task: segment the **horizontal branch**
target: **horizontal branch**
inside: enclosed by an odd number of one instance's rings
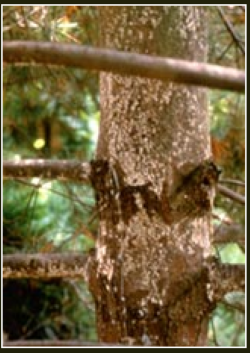
[[[220,301],[222,302],[221,303],[225,305],[227,308],[239,311],[240,312],[243,314],[245,314],[245,303],[241,303],[236,301],[237,302],[231,302],[225,299],[224,299]]]
[[[90,163],[86,162],[66,160],[26,159],[24,160],[16,160],[18,161],[7,160],[3,161],[3,178],[6,179],[16,178],[21,179],[35,177],[50,179],[55,179],[65,181],[75,181],[85,183],[89,183],[91,174],[91,167]],[[237,193],[226,187],[222,185],[218,184],[217,187],[217,191],[223,195],[241,204],[245,205],[245,198],[241,194]]]
[[[16,340],[14,341],[7,341],[3,343],[3,346],[14,347],[23,347],[27,346],[30,347],[54,347],[58,346],[62,347],[67,346],[75,347],[82,346],[112,346],[116,347],[117,346],[121,346],[120,344],[116,344],[99,342],[85,342],[78,340]]]
[[[92,70],[112,72],[124,75],[135,75],[153,79],[157,79],[207,87],[219,89],[225,89],[240,92],[244,92],[245,86],[245,71],[208,64],[196,62],[192,62],[170,58],[159,57],[107,49],[94,48],[90,47],[72,44],[64,44],[51,42],[29,41],[7,41],[3,43],[3,62],[10,63],[60,65],[68,66]]]
[[[23,254],[3,255],[3,278],[67,278],[78,278],[85,279],[88,262],[88,256],[80,254],[70,253],[57,254],[53,253],[46,253],[42,254]]]
[[[238,186],[245,187],[245,182],[239,180],[229,179],[221,179],[220,177],[220,183],[225,184],[223,183],[228,184],[230,184]]]
[[[245,264],[236,264],[220,263],[217,259],[213,259],[208,265],[209,275],[209,279],[208,296],[210,300],[215,301],[219,301],[223,298],[225,294],[235,291],[244,292],[245,290]]]
[[[85,182],[89,182],[90,171],[90,167],[89,163],[85,162],[68,160],[55,160],[33,159],[28,159],[26,160],[21,160],[15,161],[7,160],[3,162],[3,176],[5,179],[12,178],[16,178],[20,179],[25,178],[38,177],[50,179],[65,180]]]
[[[80,278],[89,281],[89,274],[91,270],[91,257],[93,253],[92,251],[88,257],[80,254],[75,254],[71,253],[65,254],[23,254],[3,255],[3,278],[35,278],[39,279],[44,278]],[[241,264],[224,264],[219,262],[214,258],[205,265],[208,270],[209,287],[208,288],[208,296],[211,301],[220,301],[226,293],[233,291],[245,291],[245,266]]]
[[[245,197],[238,193],[224,186],[219,184],[217,187],[217,189],[221,195],[226,196],[226,197],[231,199],[243,205],[245,205]]]

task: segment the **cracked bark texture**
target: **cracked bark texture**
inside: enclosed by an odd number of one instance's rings
[[[101,121],[94,176],[97,201],[100,213],[99,237],[97,243],[94,270],[90,280],[90,287],[96,302],[97,323],[99,339],[106,342],[120,342],[135,345],[178,346],[205,346],[208,318],[213,306],[207,295],[207,274],[201,270],[204,259],[210,255],[210,203],[197,201],[189,202],[193,189],[195,195],[203,188],[212,197],[214,184],[205,178],[202,182],[191,181],[186,177],[211,157],[210,147],[206,89],[138,77],[121,76],[117,74],[102,73],[100,79]],[[207,46],[206,9],[201,6],[105,6],[100,8],[100,46],[153,55],[165,56],[202,62],[206,61]]]

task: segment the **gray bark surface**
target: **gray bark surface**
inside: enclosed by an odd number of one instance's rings
[[[96,262],[91,287],[96,303],[99,338],[106,342],[127,342],[144,345],[188,346],[205,344],[208,316],[213,306],[207,295],[207,271],[201,271],[203,261],[210,255],[210,215],[214,185],[218,176],[216,168],[209,160],[211,156],[210,147],[206,89],[134,77],[128,77],[102,72],[100,82],[101,104],[101,125],[96,160],[92,165],[94,183],[100,215],[99,235],[96,248]],[[135,6],[109,7],[100,7],[101,39],[102,47],[205,62],[207,51],[206,16],[204,7],[173,7]]]

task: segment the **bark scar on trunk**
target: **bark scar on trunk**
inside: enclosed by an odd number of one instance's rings
[[[201,217],[205,215],[205,213],[211,211],[215,194],[215,186],[218,181],[219,176],[221,172],[211,159],[203,161],[203,162],[192,170],[188,175],[184,176],[181,185],[170,195],[168,195],[167,187],[167,181],[164,182],[161,198],[164,218],[167,224],[171,224],[177,222],[181,219],[188,217]]]
[[[201,217],[212,209],[214,194],[214,189],[219,177],[220,171],[211,159],[206,160],[201,164],[193,169],[189,174],[183,177],[182,184],[169,196],[166,189],[167,181],[164,182],[163,189],[160,197],[155,193],[150,182],[140,185],[126,185],[124,178],[125,175],[118,163],[112,165],[106,160],[99,159],[91,161],[91,181],[96,193],[96,199],[100,217],[104,208],[110,207],[113,211],[113,218],[114,224],[119,223],[121,217],[124,224],[128,224],[131,217],[137,212],[143,208],[151,218],[156,213],[163,219],[166,224],[170,225],[186,217]]]
[[[162,217],[162,212],[161,201],[156,193],[153,191],[151,182],[141,185],[126,185],[124,178],[124,173],[118,164],[112,165],[112,166],[105,160],[96,160],[91,162],[91,181],[96,193],[96,199],[101,218],[102,209],[109,206],[113,211],[113,220],[115,225],[120,221],[119,216],[120,216],[125,224],[128,224],[130,219],[134,214],[143,208],[151,218],[153,214],[158,214]]]

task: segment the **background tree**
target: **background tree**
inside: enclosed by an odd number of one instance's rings
[[[97,257],[97,282],[94,275],[91,285],[97,304],[97,316],[99,324],[99,329],[102,328],[103,315],[107,314],[106,318],[111,326],[107,325],[100,336],[103,339],[109,341],[113,340],[131,343],[138,342],[145,344],[154,343],[158,340],[157,344],[174,344],[179,345],[183,337],[184,329],[188,331],[191,344],[203,343],[197,340],[199,335],[194,336],[189,330],[193,326],[200,325],[195,320],[191,323],[189,312],[186,310],[186,317],[182,316],[183,321],[180,325],[173,317],[180,311],[179,304],[185,312],[185,302],[182,292],[195,287],[194,294],[190,289],[190,299],[197,303],[196,299],[201,294],[202,282],[198,289],[194,286],[199,276],[206,282],[206,277],[203,272],[196,272],[192,270],[192,262],[196,258],[187,259],[187,253],[183,254],[178,248],[181,238],[169,246],[165,239],[173,239],[171,230],[173,226],[179,228],[178,223],[185,224],[186,220],[180,220],[186,213],[185,209],[178,207],[182,196],[176,198],[173,191],[177,186],[181,187],[184,177],[198,165],[210,154],[206,142],[195,135],[195,127],[186,126],[192,137],[200,142],[201,152],[196,148],[195,152],[200,152],[193,155],[190,164],[185,165],[185,158],[189,157],[181,151],[176,154],[176,149],[171,152],[171,141],[175,143],[182,134],[181,119],[192,105],[186,95],[191,93],[191,97],[200,96],[194,107],[195,111],[201,107],[202,96],[205,90],[199,88],[180,86],[172,83],[164,84],[159,81],[135,78],[127,78],[120,79],[119,75],[102,74],[101,83],[101,103],[102,111],[101,136],[97,151],[98,159],[107,159],[109,163],[100,163],[98,167],[103,168],[104,181],[112,183],[107,188],[107,184],[98,183],[98,171],[97,164],[93,164],[93,169],[96,173],[96,183],[95,187],[98,195],[98,204],[102,203],[100,216],[101,222],[100,234],[97,246],[97,254],[102,255]],[[182,56],[180,44],[177,49],[178,55],[174,48],[175,40],[182,36],[185,31],[174,30],[169,37],[173,38],[173,44],[170,39],[164,46],[161,42],[165,34],[172,30],[164,25],[166,19],[170,16],[171,22],[178,18],[177,22],[191,25],[188,31],[190,39],[187,44],[183,42],[184,48],[194,48],[197,44],[192,38],[193,33],[191,23],[202,30],[198,34],[202,36],[204,29],[202,24],[199,28],[199,16],[204,16],[202,8],[188,11],[188,8],[176,7],[172,9],[168,8],[163,12],[162,7],[144,7],[140,8],[124,7],[120,11],[118,7],[102,8],[99,20],[100,25],[110,17],[109,26],[101,32],[100,45],[139,52],[148,52],[155,55]],[[71,102],[72,92],[68,78],[69,72],[73,74],[78,73],[74,78],[72,84],[74,85],[75,79],[83,73],[76,70],[63,70],[63,74],[67,72],[67,80],[61,81],[69,86],[61,85],[59,79],[62,71],[58,70],[54,83],[50,86],[46,84],[36,97],[43,96],[45,91],[51,86],[51,92],[55,92],[59,87],[58,96],[60,104],[50,105],[51,95],[47,95],[48,107],[52,105],[54,112],[38,130],[43,132],[35,141],[38,147],[40,142],[39,154],[49,156],[48,152],[52,146],[58,146],[57,154],[61,157],[66,156],[60,153],[60,148],[66,148],[68,158],[71,152],[75,155],[76,150],[69,151],[67,138],[60,145],[47,142],[58,136],[66,136],[70,130],[76,132],[70,134],[74,138],[81,131],[85,134],[87,124],[94,119],[89,110],[85,116],[86,126],[76,124],[80,118],[72,119],[72,115],[62,118],[63,122],[72,123],[69,131],[65,129],[63,135],[61,127],[49,129],[50,123],[55,124],[56,116],[60,117],[65,114],[63,108],[66,102]],[[64,12],[57,7],[39,7],[16,8],[14,12],[12,6],[8,9],[7,14],[14,14],[18,20],[19,26],[26,19],[28,24],[32,23],[31,19],[34,14],[41,20],[41,13],[53,21],[44,20],[44,27],[48,26],[46,33],[53,33],[54,38],[59,38],[58,32],[53,27],[52,23],[65,24],[65,28],[72,28],[63,17]],[[135,243],[138,236],[131,240],[132,246],[126,247],[130,239],[129,222],[138,216],[137,230],[142,221],[143,208],[146,204],[147,211],[144,215],[144,222],[151,231],[143,229],[141,234],[145,234],[140,245]],[[153,328],[149,321],[158,313],[157,308],[163,300],[160,313],[161,323],[170,324],[172,319],[172,329],[174,333],[172,337],[173,343],[165,332],[160,330],[157,323]],[[71,19],[75,16],[80,19],[85,18],[85,12],[93,15],[93,9],[85,7],[67,7],[65,12],[66,18]],[[58,232],[58,223],[55,228],[56,239],[52,234],[51,223],[47,223],[49,238],[53,242],[45,245],[45,251],[54,251],[55,240],[64,243],[59,233],[66,231],[65,224],[61,228],[61,232]],[[74,192],[80,193],[86,201],[86,191],[91,195],[85,188],[83,196],[82,186],[72,188],[67,185],[66,189],[75,201],[72,214],[68,224],[75,221],[75,211],[79,198],[75,197]],[[199,225],[202,236],[199,241],[209,236],[203,221],[208,215],[199,212],[196,206],[195,210],[200,218]],[[218,132],[218,122],[223,121],[224,106],[229,111],[229,104],[226,98],[223,106],[217,102],[217,108],[220,113],[213,130]],[[138,263],[144,282],[138,278],[138,269],[131,267],[131,255],[136,259],[145,260],[143,269]],[[223,138],[221,142],[213,145],[217,160],[222,158],[222,153],[225,149]],[[173,267],[172,276],[165,277],[164,270],[158,275],[158,269],[162,270],[161,261]],[[167,199],[161,196],[168,194],[171,195],[170,200],[174,208],[169,212],[172,218],[166,218],[166,209],[170,207]],[[202,244],[200,251],[201,257],[196,259],[197,264],[203,265],[201,260],[208,244]],[[177,292],[170,290],[163,294],[161,279]],[[97,102],[97,99],[86,92],[85,97],[87,102]],[[85,217],[89,214],[81,202],[77,215],[82,215],[79,210],[84,211]],[[33,90],[34,86],[33,82],[27,85],[26,93],[27,97],[31,97],[29,87]],[[106,299],[111,310],[107,313],[102,305]],[[33,194],[38,194],[37,200],[41,200],[41,194],[48,193],[39,189]],[[79,146],[79,158],[85,158],[81,145],[80,141]],[[203,134],[208,142],[208,128],[202,124],[204,128]],[[195,115],[193,110],[188,113],[187,123],[192,121],[191,117]],[[110,251],[103,255],[101,249],[107,244]],[[196,222],[193,218],[198,216],[192,213],[188,215],[190,222]],[[116,104],[106,92],[113,92],[113,98],[118,97]],[[63,92],[67,92],[65,96],[71,95],[69,100],[60,98]],[[9,133],[6,137],[7,142],[13,131],[8,128],[4,131]],[[87,230],[84,224],[78,223],[86,236]],[[202,121],[202,115],[206,115],[204,106],[198,118]],[[164,246],[162,251],[158,237],[164,239]],[[58,219],[54,206],[50,215]],[[185,54],[196,60],[191,51],[187,50]],[[119,131],[115,133],[116,137],[111,135],[119,123]],[[170,263],[170,258],[179,263],[177,267]],[[109,194],[110,189],[117,194],[115,199]],[[112,268],[115,264],[115,274],[119,273],[119,276],[112,276]],[[113,331],[112,320],[117,321],[116,330]],[[110,37],[109,30],[115,30],[116,36]],[[176,120],[174,115],[180,110],[180,119]],[[103,236],[107,228],[111,238]],[[144,157],[138,160],[136,154],[143,153]],[[233,207],[237,220],[240,212]],[[140,105],[133,107],[133,101],[140,101]],[[143,142],[149,137],[153,145]],[[48,196],[43,205],[47,205],[51,200]],[[184,103],[187,99],[189,104],[186,112]],[[180,135],[172,133],[171,129],[177,129]],[[136,292],[131,303],[131,290]],[[82,107],[80,102],[80,108],[75,112],[82,114]],[[106,208],[107,198],[111,205],[110,209]],[[17,125],[15,121],[15,127],[22,127],[23,120]],[[31,67],[28,71],[28,76],[35,70]],[[118,143],[125,137],[123,147]],[[189,190],[182,189],[181,196],[185,191],[189,195]],[[221,207],[218,213],[215,208],[217,216],[222,214]],[[84,25],[87,30],[89,21],[85,21]],[[216,314],[215,317],[219,317],[224,309]],[[162,137],[165,132],[166,140],[162,142]],[[31,151],[29,146],[26,150],[30,156]],[[211,11],[209,19],[216,15]],[[7,78],[11,78],[11,73],[7,71]],[[65,204],[64,215],[69,208]],[[194,181],[191,177],[191,182],[186,184],[191,186]],[[131,157],[127,163],[127,152]],[[149,246],[155,251],[148,252]],[[14,117],[13,110],[8,115]],[[125,241],[120,244],[120,240],[125,237]],[[123,309],[118,314],[116,308]],[[119,239],[114,238],[113,235],[119,235]],[[77,249],[82,249],[83,241],[82,246],[77,245]],[[124,325],[119,324],[122,317]],[[12,94],[12,98],[16,98],[17,94]],[[157,235],[154,229],[157,223]],[[46,244],[48,238],[43,235]],[[238,251],[238,260],[242,255]],[[24,100],[19,101],[19,108]],[[72,105],[67,108],[72,112]],[[196,309],[195,318],[199,317]],[[74,36],[78,35],[77,27]],[[189,145],[192,151],[192,140]],[[229,214],[227,208],[223,212]],[[105,284],[111,286],[104,289]],[[131,315],[135,321],[133,326]],[[105,138],[110,133],[110,139]],[[179,296],[177,302],[173,299]],[[130,93],[132,97],[125,97]],[[6,108],[13,106],[6,104]],[[16,143],[14,138],[12,147]],[[35,155],[35,148],[31,154]],[[140,234],[138,230],[133,234]],[[207,295],[203,292],[203,299]],[[121,21],[117,30],[118,21]],[[82,96],[80,91],[79,102]],[[191,243],[190,249],[195,245]],[[5,19],[10,19],[6,14]],[[27,213],[23,212],[26,219]],[[69,228],[69,233],[74,229]],[[108,259],[119,261],[112,262]],[[193,16],[197,16],[194,22]],[[126,106],[125,102],[131,102]],[[65,186],[62,190],[65,194]],[[104,258],[106,262],[104,266],[103,262]],[[131,339],[125,339],[128,335]],[[205,43],[204,37],[201,42]],[[22,87],[20,92],[25,91]],[[221,126],[222,131],[226,128]],[[31,215],[30,220],[35,218]],[[120,266],[121,258],[123,265]],[[128,138],[130,143],[126,144]],[[76,238],[70,236],[71,240]],[[158,257],[156,262],[154,256]],[[185,98],[181,99],[184,93]],[[30,109],[27,109],[27,116]],[[72,249],[72,242],[69,247]],[[109,331],[110,326],[113,332]],[[12,68],[7,65],[7,69]],[[15,72],[13,77],[17,77]],[[167,115],[169,120],[165,120]],[[19,143],[23,140],[19,138]],[[154,222],[150,222],[153,217]],[[232,253],[232,248],[228,253]],[[167,261],[163,258],[167,256]],[[177,283],[173,284],[177,278]],[[112,290],[107,292],[107,288]],[[149,309],[148,314],[145,309]],[[6,103],[11,101],[7,99]],[[197,198],[195,202],[197,207]],[[149,123],[148,127],[145,122]],[[157,333],[153,332],[154,328]],[[160,337],[156,338],[159,333]],[[178,43],[182,43],[181,39]],[[195,180],[199,185],[199,181]]]

